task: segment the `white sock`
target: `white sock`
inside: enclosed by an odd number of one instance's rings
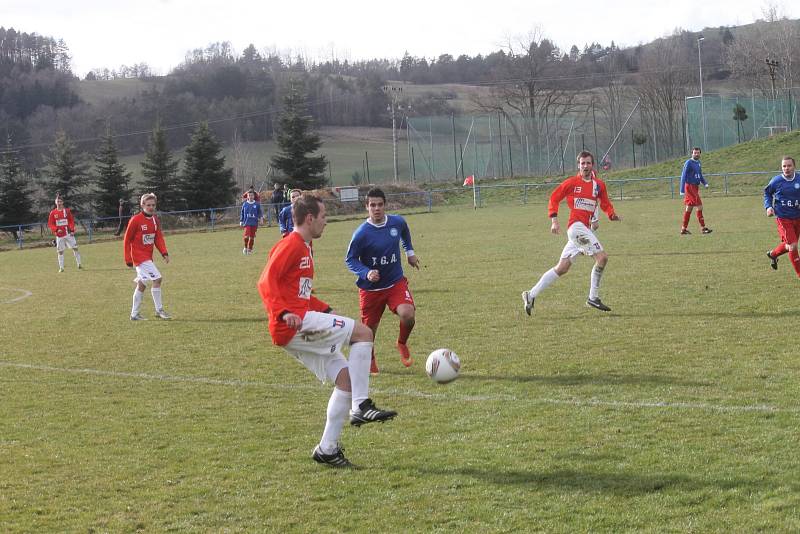
[[[361,403],[369,397],[369,373],[373,342],[357,342],[351,345],[348,364],[352,394],[352,409],[357,412]]]
[[[327,408],[327,417],[324,431],[320,443],[320,449],[325,454],[331,454],[337,449],[339,439],[351,405],[351,394],[334,387]]]
[[[590,282],[590,286],[589,299],[597,299],[599,296],[599,292],[601,280],[604,268],[599,266],[595,264],[591,272]]]
[[[161,288],[152,287],[151,292],[152,298],[157,312],[158,311],[163,309],[162,301]]]
[[[77,251],[79,250],[73,250],[74,255],[76,260],[77,265],[81,265],[81,257],[79,252]]]
[[[58,254],[58,260],[59,268],[62,269],[63,269],[64,265],[64,258],[63,254]]]
[[[556,281],[560,276],[556,273],[554,268],[552,268],[546,272],[542,275],[540,279],[537,283],[530,291],[530,295],[535,298],[546,288]]]
[[[136,316],[139,312],[140,306],[143,298],[144,292],[139,290],[137,286],[134,290],[133,299],[133,303],[132,307],[131,316]]]

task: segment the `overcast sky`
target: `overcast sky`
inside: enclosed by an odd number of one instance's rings
[[[727,0],[677,0],[650,2],[639,0],[564,0],[513,0],[475,1],[407,0],[400,2],[312,0],[137,0],[0,0],[0,26],[65,39],[73,58],[73,71],[81,77],[94,68],[111,68],[145,62],[158,74],[164,74],[182,62],[187,51],[219,41],[230,41],[238,54],[251,42],[260,51],[267,49],[319,59],[401,58],[404,53],[431,58],[447,53],[454,55],[484,55],[537,31],[566,51],[574,44],[581,48],[590,42],[631,46],[673,33],[675,27],[697,32],[705,27],[745,24],[762,17],[767,2]],[[800,19],[800,2],[774,2],[780,14]]]

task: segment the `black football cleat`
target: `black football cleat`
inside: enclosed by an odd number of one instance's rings
[[[327,465],[336,468],[351,468],[355,467],[344,455],[343,449],[339,447],[332,454],[324,454],[317,444],[312,454],[312,459],[318,463]]]
[[[773,256],[772,257],[771,251],[767,251],[766,255],[770,260],[770,265],[773,270],[777,270],[778,266],[778,258]]]
[[[357,411],[350,410],[350,424],[357,427],[367,423],[380,422],[384,422],[393,419],[397,414],[397,412],[389,410],[382,410],[375,406],[375,405],[371,399],[368,398],[359,405],[359,410]]]
[[[606,305],[601,301],[599,297],[594,299],[589,299],[585,302],[587,306],[592,307],[601,311],[611,311],[611,308]]]

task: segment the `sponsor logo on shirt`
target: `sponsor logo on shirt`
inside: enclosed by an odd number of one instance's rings
[[[574,203],[574,209],[578,209],[593,212],[595,210],[597,203],[594,199],[588,199],[580,197],[576,197]]]
[[[57,219],[56,221],[56,225],[59,226],[67,226],[68,224],[68,220],[66,219]]]
[[[153,233],[150,233],[146,234],[142,234],[142,243],[145,245],[153,245],[155,240],[155,234]]]
[[[298,297],[305,299],[310,299],[311,294],[312,290],[312,279],[307,277],[301,277],[299,281]]]
[[[398,230],[395,228],[391,228],[389,232],[392,237],[397,237],[399,234]]]

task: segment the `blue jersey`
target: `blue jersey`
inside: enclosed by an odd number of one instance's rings
[[[253,201],[245,201],[242,205],[240,216],[240,224],[243,226],[258,226],[259,221],[263,216],[262,208],[259,202]]]
[[[293,223],[292,214],[292,205],[290,204],[281,209],[278,215],[279,230],[283,234],[287,233],[292,232],[294,227]]]
[[[359,288],[367,290],[378,290],[390,287],[403,277],[403,272],[400,251],[401,240],[407,256],[414,255],[409,228],[404,218],[398,215],[386,215],[385,221],[379,225],[375,225],[368,220],[361,224],[353,234],[347,253],[345,261],[350,271],[358,276],[356,284]],[[380,280],[374,283],[367,280],[368,271],[378,269],[380,276]]]
[[[685,163],[681,175],[679,192],[684,195],[685,189],[685,184],[690,184],[697,185],[701,184],[706,185],[707,183],[703,176],[700,161],[690,158]]]
[[[796,219],[800,218],[800,174],[796,173],[791,179],[788,179],[781,174],[772,178],[764,190],[764,208],[773,208],[777,217],[788,219]]]

